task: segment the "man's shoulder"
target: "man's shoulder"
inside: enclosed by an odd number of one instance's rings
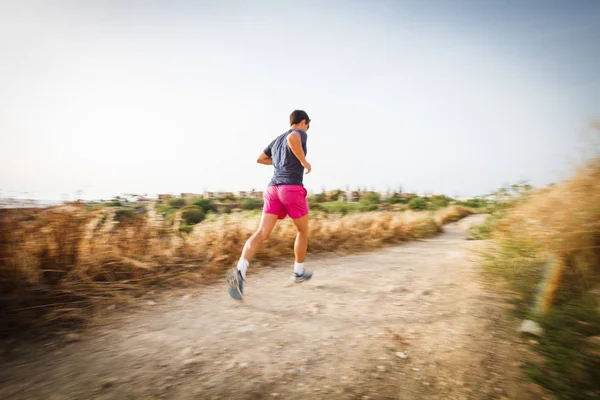
[[[298,133],[302,138],[306,138],[307,137],[307,133],[305,131],[298,129],[294,129],[296,130],[292,130],[288,131],[289,134]]]

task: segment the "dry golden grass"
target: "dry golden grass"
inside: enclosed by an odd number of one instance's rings
[[[560,184],[530,194],[527,199],[515,207],[506,218],[501,220],[494,235],[499,239],[510,238],[534,245],[543,253],[551,252],[567,259],[571,259],[573,263],[590,267],[600,267],[600,158],[596,158],[580,168],[573,178]]]
[[[5,328],[46,324],[50,322],[75,322],[84,320],[102,306],[126,301],[149,290],[209,282],[220,277],[236,262],[244,243],[257,226],[259,216],[240,213],[211,218],[196,226],[191,235],[182,235],[177,231],[179,216],[169,219],[161,226],[146,215],[130,215],[118,222],[112,209],[92,210],[82,205],[71,205],[40,210],[0,210],[0,317]],[[346,216],[316,215],[310,222],[309,249],[310,253],[331,251],[354,252],[376,248],[383,245],[430,237],[440,232],[444,223],[457,220],[471,213],[467,208],[457,206],[435,212],[376,212],[351,214]],[[279,223],[268,241],[256,257],[255,265],[263,265],[293,253],[294,227],[289,219]]]

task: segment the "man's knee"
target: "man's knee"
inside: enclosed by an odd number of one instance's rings
[[[307,237],[308,233],[308,227],[302,226],[301,227],[297,227],[297,231],[299,234],[306,235]]]
[[[263,229],[260,229],[255,232],[255,237],[256,237],[261,241],[265,241],[268,237],[269,236],[269,232],[267,230]]]

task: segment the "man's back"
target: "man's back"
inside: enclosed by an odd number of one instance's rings
[[[294,132],[300,133],[302,148],[305,154],[307,154],[307,133],[301,130],[289,130],[282,134],[272,141],[264,151],[266,155],[272,158],[274,169],[274,174],[268,186],[283,185],[303,185],[304,168],[301,163],[292,151],[288,144],[288,136]]]

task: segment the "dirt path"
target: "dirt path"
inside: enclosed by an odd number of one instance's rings
[[[224,283],[210,287],[201,293],[182,296],[171,302],[149,306],[147,311],[128,314],[116,323],[94,329],[81,340],[55,348],[31,349],[0,364],[0,399],[254,399],[267,398],[302,399],[544,399],[537,387],[522,381],[519,358],[524,345],[504,323],[503,303],[494,295],[485,291],[469,249],[482,243],[464,241],[466,226],[481,221],[481,216],[474,216],[446,227],[446,233],[436,238],[366,254],[308,261],[316,273],[312,281],[295,286],[289,282],[290,270],[275,269],[249,275],[244,305],[229,299]]]

